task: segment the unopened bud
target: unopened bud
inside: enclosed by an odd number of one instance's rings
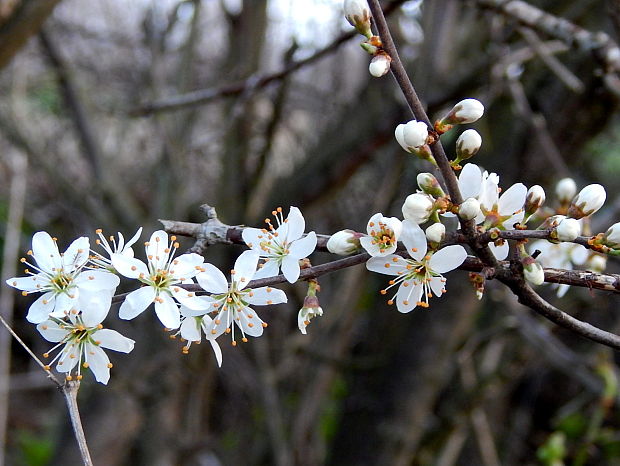
[[[307,326],[314,317],[323,316],[323,311],[319,304],[319,301],[316,295],[309,295],[304,298],[303,306],[298,314],[298,328],[302,334],[307,334],[306,329]]]
[[[345,256],[356,252],[360,247],[360,234],[352,230],[346,229],[334,233],[327,242],[327,249],[332,253]]]
[[[614,249],[620,249],[620,222],[618,222],[609,227],[603,236],[603,243],[608,246]]]
[[[541,285],[544,281],[544,270],[541,264],[536,261],[535,259],[530,256],[528,256],[522,259],[524,277],[526,280],[534,285]]]
[[[442,242],[445,237],[445,230],[446,232],[445,226],[441,223],[434,223],[427,228],[425,232],[427,238],[430,243],[439,244]]]
[[[445,194],[438,181],[435,176],[430,173],[421,173],[417,175],[417,183],[420,189],[425,193],[435,197],[444,197]]]
[[[601,273],[605,271],[607,262],[607,257],[601,254],[595,253],[591,253],[586,261],[585,266],[586,270],[592,271],[597,273]]]
[[[571,178],[562,178],[557,184],[555,190],[558,199],[561,204],[568,204],[574,197],[577,191],[577,187],[575,181]]]
[[[477,217],[481,213],[481,209],[479,201],[475,198],[472,197],[467,199],[459,206],[458,215],[461,219],[466,220],[471,220]]]
[[[482,143],[482,139],[479,133],[473,129],[468,129],[460,135],[456,142],[456,148],[457,162],[471,158],[479,151]]]
[[[434,201],[432,197],[422,193],[415,193],[410,195],[406,198],[402,208],[403,217],[416,223],[419,224],[425,223],[429,218],[433,211]]]
[[[466,124],[476,122],[484,113],[484,106],[479,100],[469,98],[471,99],[465,99],[456,104],[446,116],[435,123],[435,128],[441,135],[450,129],[451,129],[454,124]]]
[[[538,185],[534,185],[527,191],[525,203],[524,208],[525,211],[524,222],[530,217],[544,204],[545,200],[545,193],[543,188]]]
[[[561,241],[566,241],[570,242],[575,240],[581,233],[581,223],[577,220],[573,218],[564,218],[559,224],[556,229],[557,239]]]
[[[369,65],[369,71],[372,76],[377,77],[381,77],[388,73],[390,67],[391,61],[391,57],[385,53],[381,53],[374,56],[371,61]]]
[[[592,184],[583,188],[572,201],[568,211],[568,216],[574,218],[578,219],[589,216],[598,211],[604,203],[606,198],[606,193],[604,187],[599,184]]]
[[[371,13],[366,0],[345,0],[343,8],[346,20],[354,27],[356,28],[359,33],[367,37],[371,37],[372,35],[370,24]]]
[[[399,124],[395,130],[395,136],[402,148],[411,154],[415,149],[425,145],[428,137],[428,128],[426,124],[415,120],[411,120],[405,124]]]

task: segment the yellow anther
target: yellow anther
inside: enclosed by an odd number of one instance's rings
[[[387,263],[385,263],[384,266],[386,268],[390,268],[391,264]]]
[[[51,369],[52,368],[48,365],[45,365],[44,368],[46,371],[50,371]]]
[[[95,230],[96,234],[102,234],[102,230],[103,229],[99,228]]]
[[[248,327],[252,328],[254,325],[253,323],[248,323]]]
[[[264,322],[261,324],[263,328],[267,328],[268,326],[268,324]]]
[[[76,376],[77,380],[82,380],[83,376],[81,374]]]
[[[237,344],[237,343],[234,339],[231,344],[233,345],[231,346],[236,346]]]
[[[49,358],[49,353],[43,353],[43,357],[45,358]]]
[[[170,238],[172,242],[173,240],[173,242],[177,240],[177,237],[174,235]]]
[[[72,381],[73,377],[71,375],[67,375],[66,378],[67,381]]]
[[[249,340],[245,337],[243,337],[242,340],[244,343],[247,343],[248,341]]]
[[[382,289],[381,291],[380,289],[380,294],[384,295],[387,294],[387,290],[386,289]]]
[[[391,299],[387,301],[388,305],[393,305],[394,301]]]
[[[87,368],[89,367],[89,363],[88,362],[84,362],[82,365],[82,367]]]
[[[112,363],[108,363],[107,366],[107,367],[111,369],[113,366],[113,364]]]
[[[177,249],[181,246],[180,245],[178,242],[174,242],[173,245],[174,248]]]

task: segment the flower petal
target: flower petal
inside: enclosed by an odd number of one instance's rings
[[[218,363],[218,367],[222,367],[222,353],[221,349],[219,345],[215,339],[210,339],[208,340],[211,345],[215,355],[217,363]]]
[[[289,250],[289,255],[297,259],[302,259],[307,257],[314,252],[317,242],[317,238],[315,232],[309,232],[305,237],[295,241],[290,245]]]
[[[406,247],[409,255],[416,260],[421,260],[425,255],[427,251],[427,242],[425,234],[418,224],[410,220],[404,220],[402,223],[402,233],[400,239]]]
[[[113,292],[105,290],[101,291],[91,291],[85,290],[80,293],[78,301],[79,303],[79,307],[84,324],[89,327],[95,326],[102,322],[106,317],[110,309]]]
[[[523,208],[527,192],[527,187],[521,183],[516,183],[503,193],[499,199],[499,211],[500,215],[512,215]]]
[[[285,256],[282,260],[281,268],[283,274],[289,283],[294,283],[299,279],[300,271],[299,260],[293,257],[289,256]]]
[[[118,276],[107,271],[101,270],[84,270],[75,277],[74,282],[79,288],[92,291],[109,290],[115,290],[120,283],[120,280]]]
[[[47,320],[40,323],[36,327],[39,332],[47,341],[55,343],[62,341],[71,331],[61,327],[58,323],[52,320]]]
[[[260,229],[256,228],[252,228],[248,227],[243,230],[242,234],[242,238],[247,245],[252,249],[261,252],[260,244],[267,239],[267,233]]]
[[[377,273],[389,275],[397,275],[401,272],[406,271],[407,263],[405,259],[397,255],[391,255],[384,257],[371,257],[366,263],[367,270]]]
[[[505,241],[499,246],[497,246],[493,243],[489,243],[489,247],[491,251],[498,261],[499,260],[505,260],[509,253],[509,245],[507,241]]]
[[[173,260],[169,270],[170,274],[175,278],[180,280],[185,279],[192,278],[197,275],[200,271],[199,269],[204,262],[204,258],[196,253],[187,253],[179,256]]]
[[[62,256],[63,263],[65,267],[65,270],[69,272],[77,269],[83,265],[88,261],[90,252],[90,246],[88,237],[80,237],[73,241]]]
[[[119,310],[119,318],[126,320],[131,320],[144,311],[153,301],[156,295],[156,290],[148,285],[137,290],[133,291],[127,295]]]
[[[259,253],[253,250],[249,250],[244,252],[235,260],[234,268],[235,273],[231,278],[240,285],[237,289],[243,289],[247,284],[253,278],[256,271],[259,258]]]
[[[56,299],[53,292],[48,292],[39,297],[30,307],[26,319],[30,322],[36,324],[40,323],[48,319],[49,315],[54,309]]]
[[[32,246],[33,256],[37,264],[43,271],[48,272],[58,271],[62,266],[62,260],[56,243],[48,233],[42,231],[34,234],[32,240]]]
[[[429,262],[429,267],[433,271],[441,274],[455,269],[463,263],[467,257],[467,252],[461,245],[450,245],[434,253]]]
[[[59,359],[56,367],[59,372],[64,373],[70,372],[76,365],[78,363],[80,354],[77,346],[73,343],[67,343],[64,347],[61,352],[61,356]]]
[[[93,338],[101,348],[104,348],[119,352],[128,353],[132,351],[134,347],[135,341],[122,335],[117,331],[109,329],[102,329],[92,334]]]
[[[103,349],[93,344],[85,344],[85,360],[97,381],[103,384],[107,384],[109,380],[110,376],[109,358],[103,350]]]
[[[480,192],[482,177],[482,173],[479,167],[472,163],[468,163],[463,168],[459,177],[458,182],[462,194],[463,200],[472,197],[477,197]]]
[[[228,290],[228,283],[226,278],[222,272],[215,266],[209,263],[206,263],[202,266],[205,271],[200,273],[195,277],[199,285],[206,291],[210,293],[217,294],[226,293]]]
[[[35,291],[39,291],[40,288],[49,284],[49,280],[46,275],[41,273],[35,275],[23,277],[17,277],[11,278],[6,280],[6,284],[19,290],[31,292]]]
[[[166,293],[160,293],[155,302],[155,312],[160,321],[166,328],[173,329],[179,328],[180,324],[180,312],[176,303],[172,297]]]
[[[180,333],[182,338],[191,342],[197,342],[201,341],[201,318],[187,317],[182,322],[180,328]]]
[[[402,313],[408,313],[416,307],[421,298],[423,290],[422,285],[415,281],[411,280],[404,280],[400,286],[396,295],[396,302],[398,311]],[[406,282],[407,286],[404,286]]]
[[[430,283],[431,289],[433,292],[435,296],[439,297],[443,294],[446,280],[442,277],[434,277],[430,278]]]
[[[148,277],[150,274],[146,264],[139,260],[134,258],[119,254],[111,254],[111,261],[114,268],[122,275],[129,278],[138,278],[141,274]]]
[[[300,210],[296,207],[290,207],[289,215],[286,220],[286,224],[288,225],[288,229],[286,237],[286,241],[291,242],[301,238],[305,230],[305,220]]]
[[[261,264],[253,278],[256,279],[278,276],[280,267],[277,260],[272,259],[268,260]]]
[[[261,288],[252,289],[250,293],[249,293],[244,296],[244,300],[250,304],[255,305],[267,305],[285,303],[287,302],[287,298],[285,293],[281,290],[275,288],[267,287],[259,287]]]
[[[264,330],[263,326],[263,322],[253,309],[247,307],[237,312],[235,321],[239,328],[241,328],[244,334],[254,337],[258,337],[262,335]]]

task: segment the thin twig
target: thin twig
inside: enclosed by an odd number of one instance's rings
[[[84,466],[91,466],[93,465],[82,425],[77,402],[77,395],[80,384],[80,380],[75,380],[71,381],[67,381],[65,385],[61,387],[61,391],[65,399],[71,422],[78,445]]]

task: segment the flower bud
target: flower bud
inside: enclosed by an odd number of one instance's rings
[[[591,253],[586,261],[585,266],[586,270],[589,270],[597,273],[601,273],[605,271],[607,262],[607,257],[601,254],[595,253]]]
[[[581,223],[577,220],[573,218],[564,218],[559,224],[556,229],[557,237],[560,241],[566,241],[570,242],[575,240],[581,233]]]
[[[438,244],[442,242],[445,236],[445,230],[446,232],[445,226],[441,223],[434,223],[427,228],[425,232],[427,240],[431,243]]]
[[[385,53],[381,53],[374,56],[371,61],[369,65],[369,71],[372,76],[377,77],[381,77],[388,73],[390,67],[391,61],[391,57]]]
[[[609,227],[603,236],[603,243],[608,246],[614,249],[620,249],[620,222],[618,222]]]
[[[372,35],[370,24],[371,13],[366,0],[345,0],[343,6],[345,18],[352,26],[356,28],[359,33],[367,37],[371,37]]]
[[[562,204],[568,204],[574,197],[577,191],[577,187],[575,181],[571,178],[564,178],[559,181],[556,186],[555,191],[559,201]]]
[[[435,176],[430,173],[421,173],[417,175],[417,182],[420,189],[425,193],[431,195],[435,197],[444,197],[445,194],[438,181]]]
[[[479,151],[482,143],[482,139],[479,133],[473,129],[468,129],[460,135],[456,142],[456,153],[458,162],[471,158]]]
[[[329,252],[344,256],[349,255],[357,251],[360,247],[360,234],[352,230],[346,229],[334,233],[327,242],[327,248]]]
[[[411,147],[420,147],[427,143],[426,142],[428,137],[428,127],[424,122],[412,120],[404,125],[403,132],[403,138],[406,146]]]
[[[589,216],[599,210],[605,202],[606,194],[604,187],[599,184],[592,184],[583,188],[572,201],[568,211],[568,216],[574,218],[578,219]]]
[[[432,197],[422,193],[414,193],[407,197],[402,207],[403,217],[419,224],[425,223],[429,218],[433,211],[434,201]]]
[[[480,203],[476,198],[470,197],[463,202],[459,207],[458,215],[461,219],[466,220],[471,220],[477,217],[481,212]]]
[[[451,129],[454,124],[466,124],[476,122],[484,113],[484,106],[479,100],[469,98],[471,99],[465,99],[456,104],[446,116],[435,123],[435,129],[441,134],[442,134]]]
[[[525,203],[524,207],[525,213],[524,222],[530,217],[544,204],[545,200],[545,193],[543,188],[538,185],[534,185],[527,191]]]
[[[534,285],[541,285],[544,281],[544,271],[542,265],[533,258],[530,255],[522,259],[524,277],[526,280]]]
[[[318,298],[314,295],[309,295],[304,298],[303,306],[298,314],[298,328],[302,334],[307,334],[306,329],[307,326],[314,317],[321,316],[323,315],[323,311],[319,304]]]

